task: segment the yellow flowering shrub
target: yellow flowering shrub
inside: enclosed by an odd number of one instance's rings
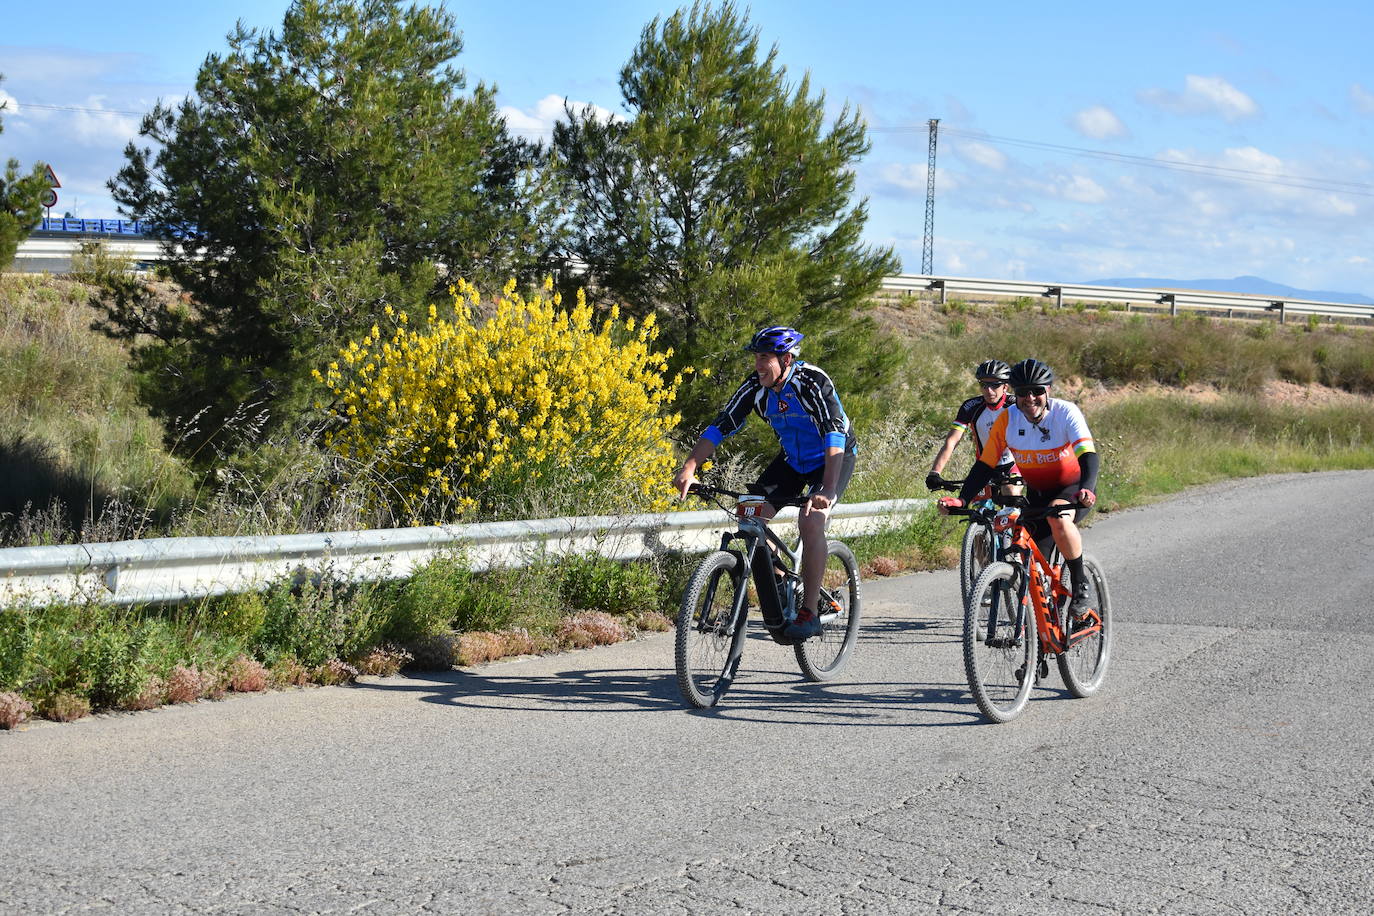
[[[620,322],[618,307],[598,323],[581,290],[574,307],[566,310],[549,282],[531,299],[522,298],[511,280],[495,303],[495,313],[481,321],[479,290],[459,280],[450,309],[431,307],[424,327],[413,327],[405,314],[386,308],[389,334],[376,325],[361,340],[350,342],[317,378],[335,395],[331,409],[339,424],[327,436],[327,445],[385,483],[376,490],[408,519],[435,518],[449,513],[521,511],[521,499],[538,492],[560,510],[612,511],[628,507],[666,508],[675,464],[669,434],[681,418],[671,411],[680,378],[664,379],[669,351],[654,350],[658,330],[652,314],[637,325],[633,317]]]

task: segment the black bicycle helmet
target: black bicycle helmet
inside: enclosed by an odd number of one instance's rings
[[[791,327],[785,326],[774,326],[758,330],[744,349],[749,352],[760,353],[791,354],[797,357],[800,353],[800,344],[804,337],[802,333]]]
[[[1013,388],[1051,385],[1054,380],[1054,374],[1051,368],[1042,361],[1032,358],[1028,358],[1018,363],[1010,369],[1008,380]]]
[[[1010,377],[1011,369],[1003,360],[988,360],[979,364],[974,370],[974,374],[977,379],[995,379],[1005,383]]]

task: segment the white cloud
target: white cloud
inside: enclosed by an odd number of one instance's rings
[[[888,163],[881,168],[878,175],[881,182],[897,190],[910,193],[925,193],[927,182],[927,166],[915,163]],[[937,173],[937,187],[939,186]]]
[[[1188,115],[1211,115],[1218,116],[1229,122],[1258,115],[1261,109],[1254,100],[1221,77],[1208,77],[1189,74],[1185,79],[1185,90],[1181,93],[1164,89],[1154,88],[1142,91],[1139,96],[1142,102],[1174,113]]]
[[[508,129],[515,133],[538,134],[547,135],[552,133],[553,125],[565,116],[565,97],[554,94],[550,94],[539,100],[532,109],[522,109],[512,106],[502,106],[498,112],[505,118]],[[580,115],[586,107],[592,108],[595,119],[604,122],[624,119],[608,109],[582,102],[567,100],[567,106]]]
[[[0,117],[12,116],[18,113],[20,108],[18,101],[13,96],[1,89],[0,90]]]
[[[1374,93],[1359,83],[1353,83],[1350,88],[1350,94],[1352,105],[1358,113],[1365,115],[1374,115]]]
[[[1101,203],[1107,199],[1107,192],[1094,180],[1085,175],[1061,176],[1053,186],[1052,191],[1056,195],[1077,203],[1094,204]]]
[[[1075,113],[1070,120],[1070,126],[1081,134],[1092,139],[1102,140],[1127,136],[1129,132],[1123,123],[1111,109],[1102,105],[1095,105]]]
[[[1005,155],[990,145],[974,141],[963,141],[955,145],[955,152],[960,158],[988,169],[1000,171],[1006,167],[1008,161]]]

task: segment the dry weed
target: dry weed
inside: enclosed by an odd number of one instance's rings
[[[599,611],[587,611],[566,618],[561,622],[556,634],[560,643],[575,648],[582,648],[598,645],[608,645],[629,639],[631,634],[622,622],[608,613]]]
[[[163,705],[168,687],[167,681],[153,674],[145,683],[142,690],[125,704],[126,709],[137,711],[152,709]]]
[[[71,693],[63,692],[48,698],[40,703],[39,710],[43,717],[52,720],[62,722],[70,722],[84,717],[90,714],[91,706],[87,698]]]
[[[674,624],[671,618],[659,611],[647,611],[638,615],[634,622],[635,627],[640,630],[650,632],[665,632],[673,629]]]
[[[15,693],[9,692],[0,692],[0,729],[13,729],[26,720],[34,711],[32,704],[23,697]]]
[[[300,687],[306,685],[309,681],[309,671],[293,656],[286,656],[278,660],[271,668],[268,675],[270,684],[273,688],[280,689],[290,686]]]
[[[239,655],[230,662],[226,674],[229,689],[238,692],[259,692],[265,690],[268,685],[268,671],[259,661],[245,655]]]
[[[311,671],[311,680],[324,686],[332,686],[352,682],[360,675],[357,668],[339,659],[335,658],[324,663]]]
[[[166,702],[170,704],[193,703],[201,697],[204,691],[204,679],[198,668],[178,665],[172,669],[167,679],[166,692]]]
[[[407,645],[408,653],[413,657],[412,666],[420,670],[442,671],[451,669],[461,656],[461,639],[453,634],[443,633],[432,635]]]
[[[862,573],[866,576],[888,577],[895,575],[900,571],[900,567],[896,560],[887,556],[879,556],[874,558],[863,567]]]
[[[365,675],[389,677],[398,673],[400,669],[414,660],[414,655],[408,651],[389,644],[372,648],[353,661],[360,674]]]

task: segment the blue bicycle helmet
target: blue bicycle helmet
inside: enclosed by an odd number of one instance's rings
[[[760,353],[791,354],[797,357],[800,353],[800,344],[804,337],[802,333],[793,328],[785,326],[774,326],[758,330],[744,349],[749,352]]]

